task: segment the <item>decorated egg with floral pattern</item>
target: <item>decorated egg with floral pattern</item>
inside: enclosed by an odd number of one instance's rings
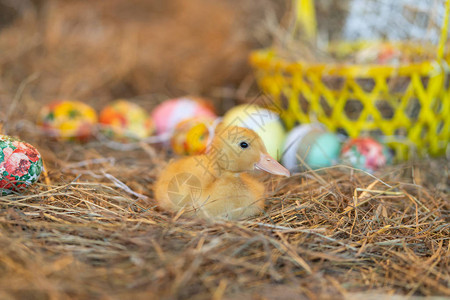
[[[117,100],[107,106],[100,112],[99,121],[101,127],[101,131],[107,136],[114,139],[126,141],[143,139],[152,135],[155,130],[154,124],[148,113],[141,107],[137,104],[124,100]]]
[[[38,120],[38,124],[43,127],[44,131],[49,135],[64,140],[88,141],[92,136],[97,122],[97,113],[91,106],[79,101],[59,100],[51,103],[43,107],[40,112]]]
[[[15,192],[20,193],[26,190],[31,185],[37,181],[43,169],[43,163],[40,153],[32,145],[6,135],[0,135],[0,197]]]
[[[344,144],[341,151],[341,158],[342,162],[352,165],[353,167],[361,169],[370,172],[374,172],[379,168],[383,166],[392,162],[392,155],[387,147],[376,140],[370,137],[359,137],[351,139]]]

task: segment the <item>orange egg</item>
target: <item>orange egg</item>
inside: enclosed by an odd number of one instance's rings
[[[126,141],[143,139],[152,135],[155,130],[154,124],[148,113],[143,108],[136,104],[126,100],[117,100],[104,108],[100,113],[99,122],[101,126],[101,130],[104,134],[113,139]]]

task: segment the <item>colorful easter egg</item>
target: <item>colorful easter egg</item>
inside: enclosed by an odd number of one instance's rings
[[[335,134],[328,132],[319,124],[307,124],[303,125],[299,125],[289,132],[284,145],[282,162],[289,170],[299,170],[302,163],[299,157],[310,167],[313,169],[328,167],[336,164],[338,161],[341,148],[341,144],[339,138]]]
[[[224,125],[233,125],[248,128],[254,130],[262,139],[269,154],[270,155],[275,158],[280,159],[282,154],[282,146],[285,139],[286,132],[277,113],[270,110],[259,107],[258,105],[240,105],[233,108],[224,115],[223,121]]]
[[[157,106],[153,111],[151,115],[156,127],[157,134],[162,135],[162,134],[171,133],[177,124],[184,120],[191,118],[198,117],[217,118],[209,101],[194,97],[183,97],[165,101]]]
[[[11,137],[4,135],[0,135],[0,195],[3,196],[15,192],[23,192],[31,185],[37,181],[43,169],[43,163],[40,153],[32,145]]]
[[[50,136],[65,140],[71,140],[86,141],[92,137],[97,120],[97,115],[94,109],[82,102],[66,100],[57,100],[43,107],[40,112],[38,120],[38,124],[43,127],[44,131]]]
[[[104,108],[100,113],[99,118],[99,122],[101,126],[101,131],[107,136],[114,139],[124,141],[136,140],[143,139],[150,136],[154,133],[154,124],[148,113],[143,108],[136,104],[126,100],[117,100]]]
[[[374,139],[370,137],[359,137],[351,139],[344,144],[342,148],[341,154],[341,158],[342,162],[352,165],[353,167],[365,170],[369,172],[374,172],[379,168],[387,164],[390,164],[392,159],[392,155],[387,147]]]
[[[210,118],[189,118],[179,123],[175,128],[174,133],[171,139],[171,145],[175,153],[182,155],[192,155],[204,153],[211,139],[214,132],[213,129],[214,119]]]

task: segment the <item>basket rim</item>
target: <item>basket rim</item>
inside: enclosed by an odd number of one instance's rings
[[[323,75],[336,76],[371,77],[382,74],[386,76],[394,75],[399,76],[409,76],[412,74],[428,75],[433,74],[441,74],[445,71],[447,72],[450,59],[450,55],[448,55],[442,60],[435,59],[412,63],[386,64],[378,64],[370,63],[366,64],[360,63],[334,62],[309,62],[305,60],[289,60],[277,55],[277,50],[273,47],[269,47],[252,51],[249,56],[250,64],[259,69],[279,69],[292,72],[299,71],[322,73]]]

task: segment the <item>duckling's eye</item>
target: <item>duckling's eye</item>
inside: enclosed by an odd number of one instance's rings
[[[249,147],[247,146],[249,146],[247,142],[240,142],[239,146],[244,149],[247,148]]]

